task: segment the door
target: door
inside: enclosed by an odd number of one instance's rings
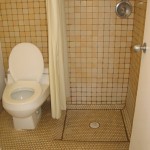
[[[139,81],[137,97],[133,125],[132,133],[131,138],[130,146],[129,150],[150,150],[150,0],[147,0],[147,9],[145,27],[144,38],[144,42],[147,43],[147,52],[142,54],[142,59],[141,64]]]

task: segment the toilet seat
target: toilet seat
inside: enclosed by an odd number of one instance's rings
[[[39,82],[42,76],[44,69],[44,64],[43,57],[38,47],[31,43],[19,43],[21,44],[17,44],[12,50],[9,57],[9,70],[14,80],[17,81],[21,80],[22,81],[26,80],[30,80]]]
[[[42,89],[39,83],[35,81],[18,81],[12,84],[8,84],[5,89],[4,91],[3,98],[6,101],[3,101],[4,107],[5,109],[5,105],[7,105],[7,109],[12,109],[12,106],[17,106],[18,104],[18,108],[16,109],[21,109],[22,106],[25,106],[29,104],[31,107],[33,103],[38,100],[42,93]],[[32,96],[29,97],[25,99],[21,100],[19,100],[13,99],[11,95],[13,94],[13,92],[24,90],[28,89],[26,90],[31,89],[33,90],[31,91],[34,91],[32,95]]]

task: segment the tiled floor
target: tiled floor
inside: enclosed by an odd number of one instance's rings
[[[94,142],[89,138],[85,140],[82,140],[89,134],[88,130],[86,134],[86,128],[82,127],[81,124],[84,125],[84,121],[86,120],[86,115],[88,119],[88,121],[92,121],[89,119],[92,118],[91,114],[100,115],[105,112],[97,113],[95,113],[96,110],[90,112],[92,113],[86,114],[86,110],[82,115],[84,119],[81,123],[81,120],[78,127],[77,124],[77,118],[80,117],[82,118],[80,114],[82,110],[78,111],[72,110],[68,110],[67,116],[69,117],[70,116],[72,121],[74,120],[76,121],[75,125],[73,122],[71,124],[78,128],[80,130],[80,135],[82,135],[82,133],[81,132],[84,128],[84,133],[81,139],[78,139],[78,141],[75,141],[74,136],[69,135],[67,138],[66,134],[69,130],[70,133],[70,126],[68,126],[68,130],[66,125],[69,125],[69,119],[66,116],[64,111],[61,119],[57,120],[55,120],[51,118],[50,109],[50,105],[49,103],[45,103],[43,107],[42,106],[43,112],[42,117],[40,122],[35,130],[21,131],[17,131],[13,129],[12,119],[13,118],[4,111],[0,114],[0,149],[5,150],[128,150],[129,142],[127,141],[126,134],[122,135],[124,132],[123,122],[119,122],[117,124],[119,123],[119,128],[122,128],[117,130],[118,132],[114,132],[113,139],[110,143],[108,136],[103,139],[100,134],[96,139],[99,139]],[[115,113],[114,117],[120,116],[120,111],[114,111],[116,112],[109,111],[109,115],[114,116],[111,114]],[[122,142],[115,142],[121,140],[114,138],[114,136],[118,136],[118,133],[119,131],[120,133]],[[108,114],[107,112],[103,118],[107,118]],[[97,120],[95,121],[100,121],[100,125],[102,126],[102,120]],[[99,142],[97,141],[102,140],[104,142]],[[115,118],[114,119],[109,123],[112,123]],[[75,117],[73,120],[73,116]],[[98,137],[101,137],[100,139]],[[64,126],[65,123],[65,128]]]
[[[127,137],[125,128],[124,123],[122,119],[122,115],[120,110],[68,110],[67,113],[66,121],[64,130],[63,139],[65,140],[84,141],[99,141],[104,142],[108,141],[121,142],[126,142],[128,141],[128,137]],[[93,122],[100,127],[96,126],[94,126],[98,128],[91,128],[89,124]]]

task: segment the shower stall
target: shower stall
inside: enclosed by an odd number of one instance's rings
[[[67,107],[66,118],[64,122],[64,130],[62,134],[62,139],[68,141],[72,140],[77,141],[98,141],[129,142],[130,140],[136,99],[139,76],[140,63],[141,57],[141,52],[138,53],[133,50],[133,47],[138,44],[142,45],[143,39],[145,20],[146,8],[147,2],[144,0],[121,0],[120,2],[117,0],[64,0],[66,26],[68,50],[69,79],[70,83],[70,96],[67,100]],[[56,17],[51,10],[52,17],[50,19],[52,23],[47,26],[51,26],[53,21],[52,18]],[[63,20],[60,16],[58,20]],[[96,133],[93,129],[97,129]],[[59,6],[59,0],[57,4]]]
[[[121,1],[121,3],[126,2],[132,4],[132,11],[130,16],[125,17],[121,17],[117,16],[115,12],[115,8],[119,1],[117,0],[83,0],[65,0],[66,19],[67,29],[68,53],[70,77],[70,82],[71,96],[67,103],[67,109],[112,109],[114,110],[121,109],[124,120],[127,127],[127,131],[130,138],[134,112],[138,83],[141,55],[141,53],[137,53],[133,51],[133,46],[137,44],[142,44],[143,40],[144,26],[145,22],[146,4],[146,0],[137,0]]]

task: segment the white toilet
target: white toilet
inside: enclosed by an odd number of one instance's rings
[[[13,121],[15,129],[19,130],[24,129],[34,129],[40,119],[41,113],[41,106],[48,97],[50,93],[49,92],[49,80],[48,69],[44,68],[43,58],[41,53],[39,49],[34,45],[30,43],[20,43],[13,48],[9,57],[9,70],[7,76],[7,81],[6,87],[4,91],[2,101],[4,109],[11,115],[13,116]]]

